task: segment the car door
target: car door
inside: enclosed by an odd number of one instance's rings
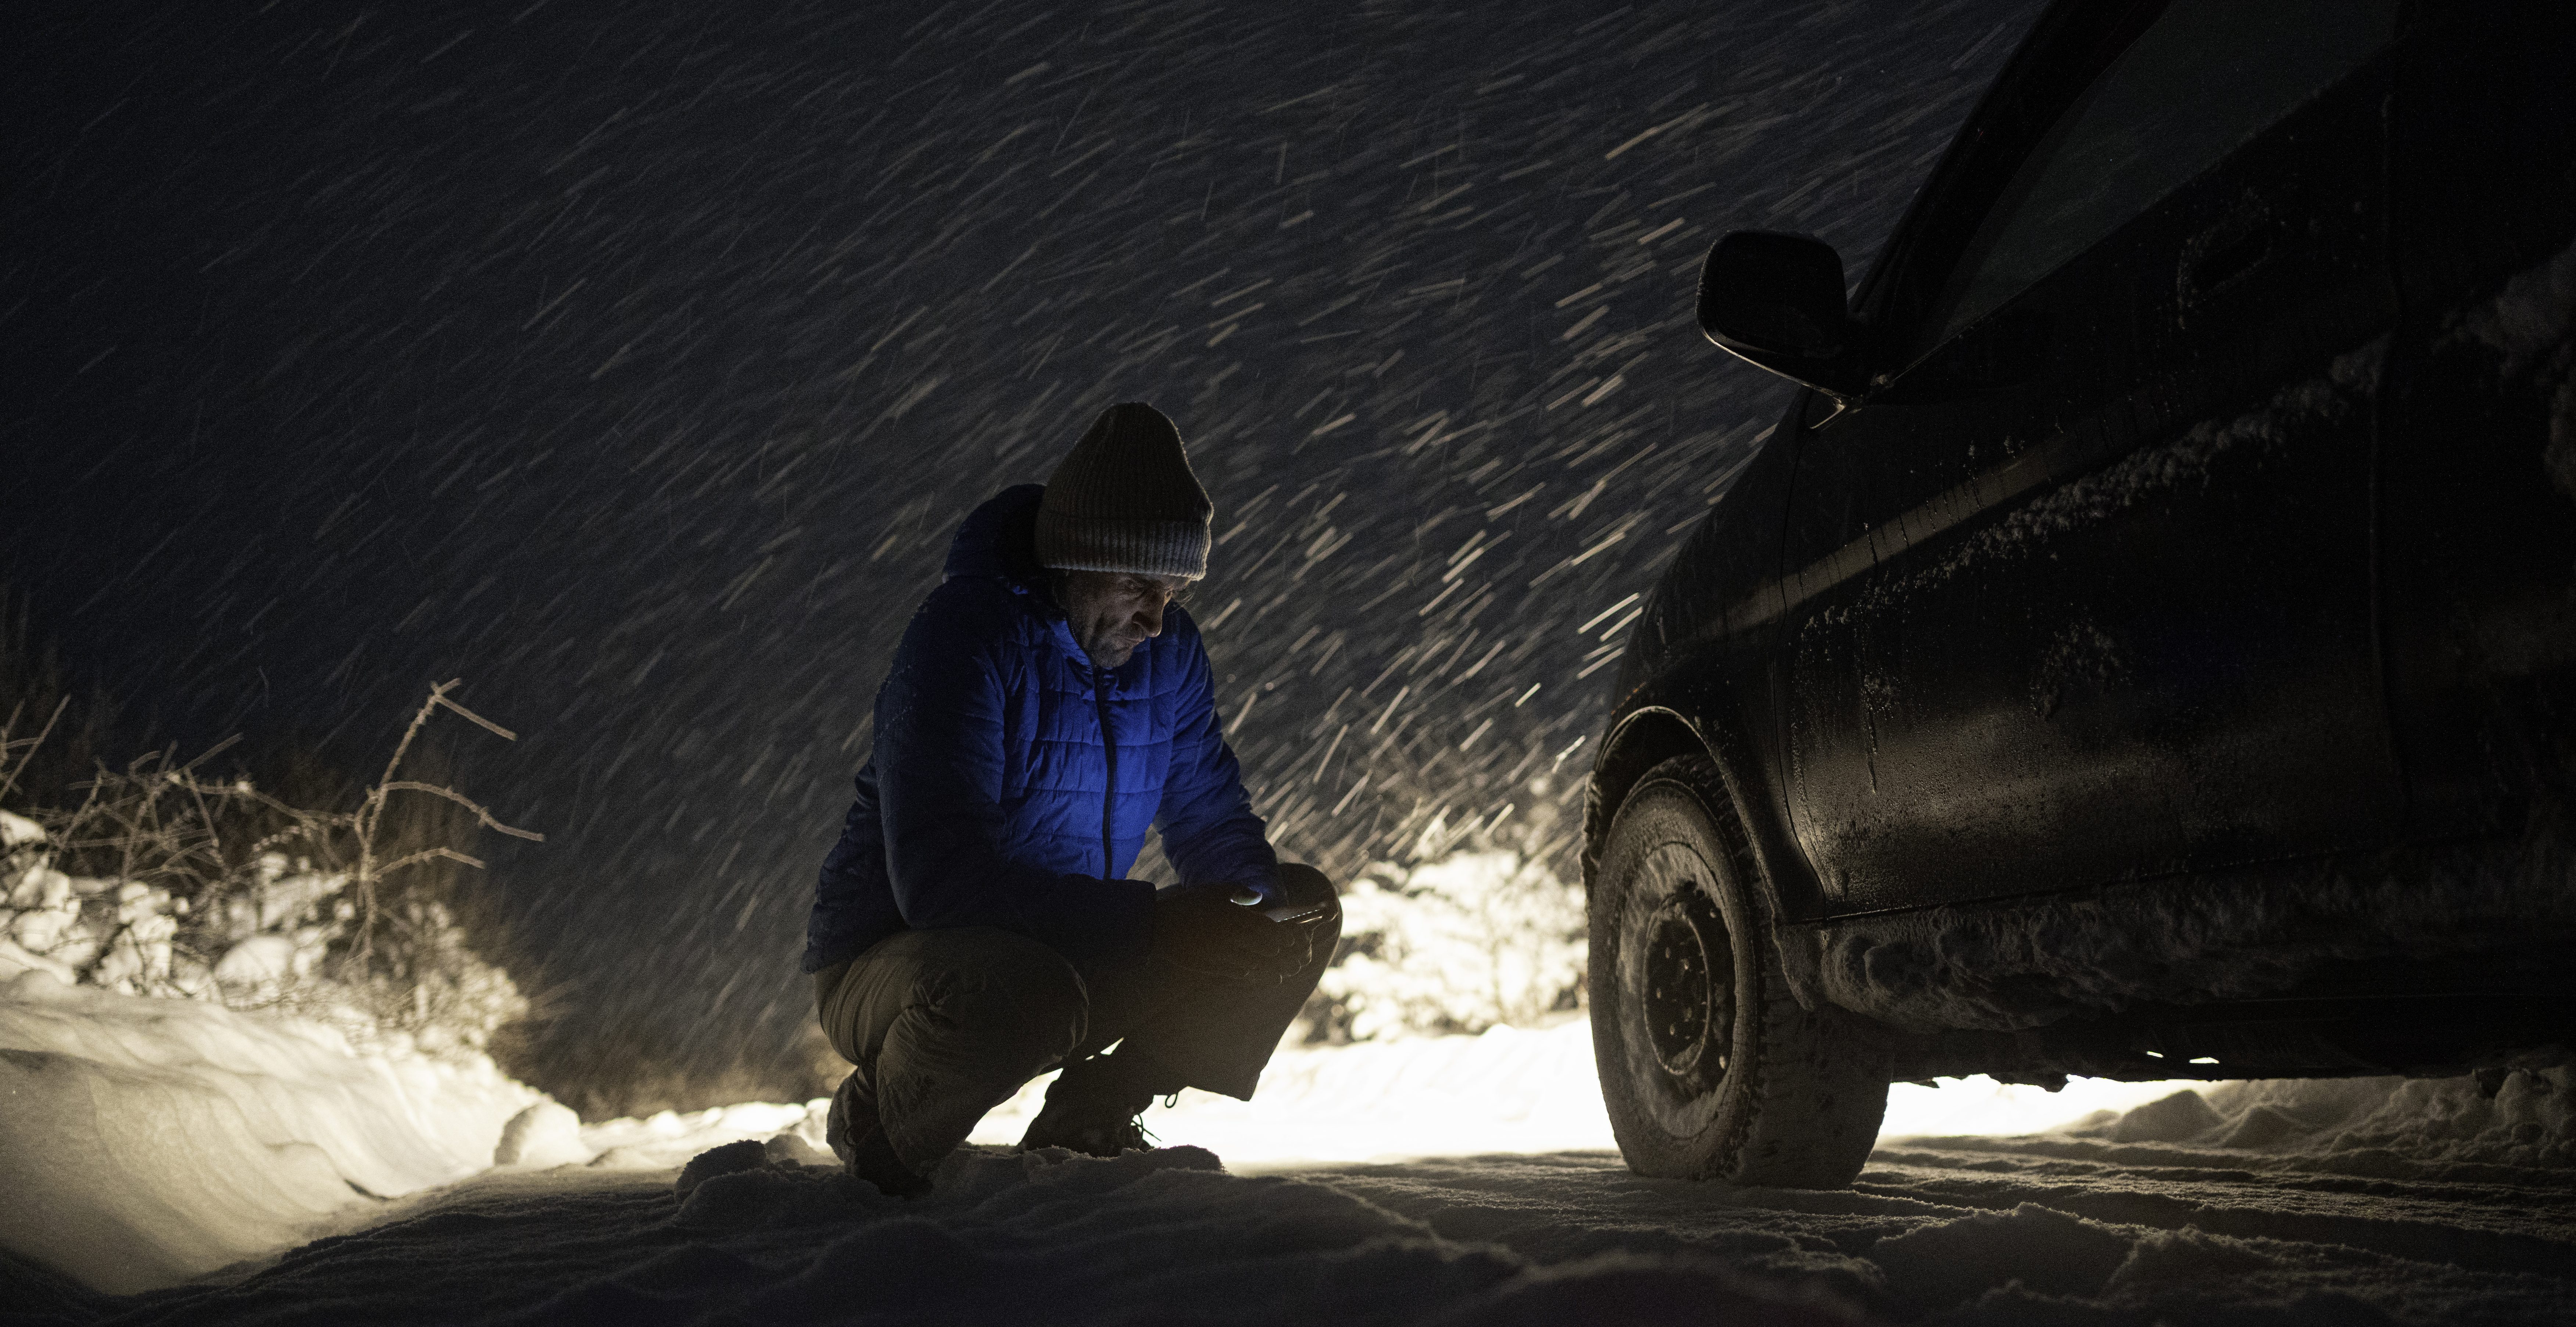
[[[1897,270],[1862,307],[1877,371],[1865,399],[1845,410],[1818,399],[1803,419],[1783,559],[1790,813],[1833,907],[1854,911],[2008,895],[2367,843],[2396,801],[2371,628],[2371,444],[2376,345],[2392,317],[2383,239],[2382,121],[2394,0],[2178,0],[2055,29],[2067,49],[2027,51],[2015,68],[2054,74],[2075,90],[2046,107],[2001,88],[1987,108],[2024,123],[1971,123],[1952,197],[1929,197],[1907,228],[1951,226],[1951,243],[1895,246]]]
[[[2392,225],[2406,325],[2392,349],[2381,446],[2380,595],[2392,721],[2408,791],[2410,831],[2428,837],[2520,830],[2534,796],[2564,799],[2576,709],[2576,386],[2570,386],[2571,278],[2576,269],[2576,5],[2500,2],[2425,8],[2404,37],[2391,118]]]

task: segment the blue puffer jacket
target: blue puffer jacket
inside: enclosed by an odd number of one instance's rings
[[[1194,623],[1177,605],[1166,612],[1164,629],[1112,673],[1095,671],[1043,588],[1032,542],[1041,485],[1006,488],[967,517],[951,543],[943,583],[913,616],[875,702],[875,743],[841,836],[822,869],[802,966],[808,973],[852,957],[897,930],[991,925],[1036,938],[1081,966],[1132,961],[1150,938],[1151,884],[1123,879],[1154,824],[1183,883],[1272,883],[1277,863],[1215,712],[1210,666]]]

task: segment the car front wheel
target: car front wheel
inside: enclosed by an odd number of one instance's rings
[[[1797,1003],[1783,978],[1759,871],[1714,762],[1696,754],[1659,763],[1630,792],[1613,823],[1587,902],[1590,937],[1589,991],[1597,1066],[1608,1110],[1623,1157],[1637,1173],[1782,1187],[1828,1188],[1848,1186],[1865,1163],[1884,1113],[1887,1059],[1851,1017],[1831,1008],[1806,1010]]]

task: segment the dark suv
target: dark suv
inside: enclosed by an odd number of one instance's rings
[[[2011,1082],[2456,1073],[2564,1062],[2576,1016],[2576,844],[2569,836],[2576,699],[2576,4],[2373,0],[2115,0],[2050,7],[1959,135],[1853,300],[1834,250],[1806,237],[1739,231],[1712,248],[1700,285],[1700,324],[1719,346],[1806,389],[1665,575],[1632,639],[1586,801],[1592,1012],[1601,1080],[1624,1155],[1639,1172],[1818,1187],[1848,1183],[1872,1146],[1889,1081],[1983,1072]]]

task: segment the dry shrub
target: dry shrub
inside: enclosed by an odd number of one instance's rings
[[[1404,1035],[1478,1033],[1497,1025],[1530,1026],[1563,1016],[1582,1006],[1587,960],[1582,886],[1554,870],[1571,830],[1557,783],[1544,773],[1522,784],[1524,811],[1511,803],[1453,826],[1445,808],[1419,797],[1405,824],[1413,835],[1403,861],[1373,861],[1344,887],[1342,944],[1300,1017],[1305,1041],[1320,1043],[1375,1040]]]
[[[290,762],[284,797],[256,786],[247,776],[212,777],[202,770],[229,742],[182,763],[171,749],[155,752],[70,785],[79,803],[20,816],[0,878],[7,905],[0,909],[0,962],[131,993],[216,1000],[240,1008],[273,1008],[332,1023],[361,1042],[387,1039],[433,1051],[482,1047],[496,1028],[525,1015],[528,1003],[506,974],[476,954],[461,913],[469,912],[455,869],[483,864],[454,846],[478,826],[533,840],[543,836],[510,827],[444,783],[409,776],[443,764],[419,742],[430,719],[444,708],[506,739],[515,736],[454,701],[452,681],[432,686],[377,781],[360,789],[308,758]],[[19,788],[50,733],[24,731],[23,710],[0,728],[0,793]]]
[[[1344,943],[1305,1011],[1309,1039],[1329,1042],[1374,1040],[1411,1033],[1476,1033],[1499,1024],[1527,1027],[1579,1006],[1586,966],[1583,897],[1540,863],[1508,850],[1461,851],[1409,869],[1390,863],[1376,863],[1343,893]]]

